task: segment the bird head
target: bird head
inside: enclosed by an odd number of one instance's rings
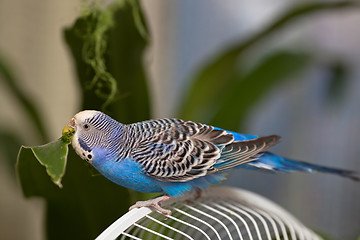
[[[86,110],[78,113],[72,118],[64,128],[62,132],[63,138],[70,139],[72,145],[76,152],[79,156],[87,161],[91,162],[93,157],[92,150],[98,143],[102,139],[102,135],[99,129],[99,121],[102,121],[101,116],[106,115],[101,112],[92,110]]]

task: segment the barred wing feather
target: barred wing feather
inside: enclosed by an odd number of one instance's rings
[[[221,157],[216,163],[213,167],[218,171],[222,171],[236,166],[242,164],[248,163],[257,159],[258,158],[271,147],[277,143],[280,139],[280,137],[276,135],[269,135],[271,136],[260,137],[255,139],[244,141],[237,141],[230,144],[225,147],[222,152]]]
[[[234,141],[234,136],[230,133],[224,130],[214,129],[214,127],[189,121],[184,121],[176,119],[164,119],[140,123],[136,132],[143,131],[143,136],[147,136],[140,141],[132,152],[131,157],[136,161],[142,165],[144,173],[161,181],[176,182],[183,182],[198,178],[207,174],[228,169],[236,165],[242,164],[256,159],[255,157],[261,152],[266,150],[277,142],[278,138],[277,136],[264,137],[246,141]],[[160,121],[167,126],[161,126],[161,131],[156,131],[149,135],[147,125],[155,126],[154,121]]]

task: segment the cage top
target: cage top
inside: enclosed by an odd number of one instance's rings
[[[273,202],[255,193],[246,190],[233,188],[229,187],[217,186],[202,192],[201,197],[195,199],[194,194],[190,194],[183,197],[167,201],[162,205],[169,209],[174,213],[168,217],[146,207],[131,210],[117,220],[99,235],[95,240],[122,239],[237,239],[274,239],[278,240],[283,239],[322,239],[281,207]]]

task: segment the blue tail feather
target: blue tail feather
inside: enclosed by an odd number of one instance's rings
[[[269,152],[265,152],[263,155],[256,160],[243,164],[239,165],[238,167],[255,170],[261,170],[273,172],[293,172],[297,171],[310,172],[320,172],[333,174],[349,178],[356,181],[360,181],[360,177],[355,176],[356,172],[346,170],[338,169],[305,162],[284,158]],[[226,132],[231,133],[234,137],[234,141],[243,141],[258,138],[258,136],[254,135],[248,135],[230,131],[226,130]],[[214,127],[214,129],[225,130],[220,128]]]
[[[353,180],[360,181],[360,177],[354,176],[355,172],[351,171],[333,168],[323,166],[300,161],[297,161],[285,158],[279,156],[269,152],[265,152],[260,158],[254,161],[248,163],[242,167],[253,169],[260,169],[273,171],[286,172],[302,171],[305,172],[320,172],[333,174],[353,179]]]

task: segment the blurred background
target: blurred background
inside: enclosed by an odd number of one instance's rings
[[[284,13],[307,1],[265,0],[242,1],[230,0],[181,0],[141,1],[150,34],[150,43],[143,58],[149,80],[152,113],[151,118],[182,116],[188,120],[216,123],[221,126],[230,126],[239,132],[257,135],[277,134],[282,136],[282,141],[272,152],[291,158],[360,172],[360,46],[360,8],[355,6],[316,12],[302,17],[278,29],[244,52],[241,58],[241,75],[248,81],[252,80],[255,91],[268,78],[273,78],[271,65],[263,71],[264,75],[255,72],[273,56],[298,56],[300,68],[284,75],[285,79],[275,84],[246,110],[246,116],[236,123],[222,123],[217,116],[208,111],[208,115],[183,109],[186,96],[196,96],[196,89],[207,89],[206,80],[203,86],[196,88],[193,81],[202,69],[223,53],[260,32]],[[20,88],[36,105],[51,141],[60,136],[62,128],[81,107],[80,87],[71,54],[64,40],[63,29],[72,25],[82,10],[84,1],[0,0],[0,58],[12,71]],[[309,227],[333,239],[355,239],[360,236],[360,183],[324,174],[267,174],[260,172],[237,170],[232,172],[225,184],[250,190],[265,196],[286,208]],[[24,199],[14,172],[15,159],[4,159],[9,151],[16,156],[17,148],[10,149],[7,144],[12,141],[27,145],[45,144],[41,140],[33,137],[36,133],[22,110],[18,100],[5,80],[0,82],[0,126],[1,133],[0,160],[0,222],[3,239],[44,239],[45,210],[43,201],[38,198]],[[216,74],[220,92],[222,78]],[[281,61],[274,67],[274,71],[283,66]],[[264,80],[257,82],[255,76],[261,76]],[[214,105],[214,113],[220,106]],[[239,100],[244,99],[239,92]],[[325,3],[335,1],[319,1]],[[238,106],[233,102],[234,109]]]

